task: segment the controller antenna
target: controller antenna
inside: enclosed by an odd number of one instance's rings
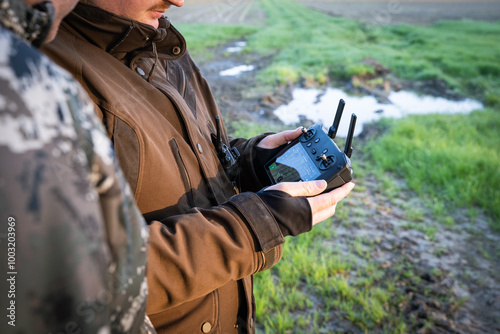
[[[352,154],[353,149],[352,144],[353,137],[355,125],[356,125],[357,116],[353,113],[351,117],[350,125],[349,128],[344,152],[347,157],[350,158]]]
[[[336,135],[345,105],[345,101],[342,99],[340,99],[338,106],[333,124],[329,129],[328,136],[332,139],[334,139]]]

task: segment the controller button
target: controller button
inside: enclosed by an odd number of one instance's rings
[[[311,152],[312,154],[316,154],[318,152],[314,149],[312,149]]]
[[[312,143],[309,143],[305,146],[310,147],[312,146]]]
[[[325,149],[321,152],[324,154],[326,154],[328,151],[328,149]]]
[[[320,138],[317,138],[315,141],[315,143],[318,143],[320,140]]]
[[[303,133],[300,139],[301,142],[305,142],[310,140],[311,139],[315,136],[315,131],[314,129],[310,129],[306,131],[303,128]]]
[[[329,156],[325,156],[323,153],[323,155],[318,157],[319,159],[317,160],[322,160],[319,165],[320,170],[325,170],[335,165],[336,161],[335,156],[331,155]]]

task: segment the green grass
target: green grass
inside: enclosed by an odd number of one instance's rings
[[[227,123],[228,131],[233,137],[248,138],[255,136],[262,133],[269,132],[278,132],[283,131],[289,128],[285,126],[280,126],[275,124],[269,123],[255,123],[244,121],[235,121],[228,124]]]
[[[429,226],[425,224],[420,223],[410,223],[402,225],[403,228],[408,229],[412,229],[420,231],[424,233],[430,240],[434,240],[435,239],[435,235],[437,231],[437,227]]]
[[[442,21],[430,26],[417,26],[403,25],[376,27],[345,18],[331,17],[310,9],[297,2],[286,0],[260,0],[259,4],[266,12],[268,16],[266,27],[258,27],[221,25],[182,24],[177,27],[185,35],[191,53],[197,58],[208,58],[212,55],[209,48],[231,40],[244,38],[249,41],[246,50],[273,57],[272,63],[258,75],[262,83],[296,83],[304,79],[322,84],[331,80],[335,81],[348,79],[353,75],[361,75],[374,72],[374,68],[361,60],[372,57],[386,67],[391,69],[397,77],[410,80],[442,80],[452,89],[460,93],[483,100],[488,106],[500,106],[500,22],[482,22],[466,20],[458,21]]]
[[[207,49],[231,40],[245,38],[248,42],[247,50],[274,57],[272,63],[258,75],[263,83],[295,83],[304,79],[322,84],[332,80],[348,79],[353,75],[361,75],[375,71],[372,66],[361,61],[365,58],[373,58],[386,67],[391,69],[397,77],[410,80],[441,80],[458,92],[482,100],[489,106],[500,106],[500,22],[456,21],[442,21],[430,26],[416,26],[404,25],[376,27],[345,18],[331,17],[310,9],[297,2],[286,0],[260,0],[259,4],[266,12],[268,16],[266,27],[218,25],[182,24],[177,27],[185,35],[191,53],[198,59],[212,56]]]
[[[364,330],[376,328],[388,328],[394,333],[404,333],[406,326],[397,311],[394,286],[391,280],[387,280],[378,263],[371,262],[366,256],[366,252],[361,249],[365,263],[358,263],[355,256],[343,254],[330,245],[336,240],[332,235],[334,223],[330,220],[315,227],[311,232],[295,238],[288,238],[284,246],[285,257],[272,269],[255,275],[255,294],[257,301],[257,317],[266,333],[312,333],[319,332],[338,314]],[[347,219],[347,212],[340,202],[336,219]],[[363,242],[357,239],[356,243]]]
[[[420,197],[430,198],[436,215],[445,215],[454,207],[474,208],[479,205],[492,215],[494,228],[500,231],[500,119],[498,111],[490,110],[480,111],[467,115],[451,115],[413,116],[397,121],[385,121],[391,124],[388,133],[378,140],[370,143],[365,147],[379,168],[379,173],[392,172],[406,179],[409,187],[417,192]],[[447,208],[443,203],[453,206]]]
[[[188,49],[193,56],[199,60],[208,60],[213,56],[213,52],[209,51],[212,48],[229,41],[241,38],[253,34],[258,28],[247,26],[219,25],[201,24],[180,24],[175,26],[185,37]]]
[[[349,19],[331,17],[309,9],[296,2],[285,0],[260,0],[261,4],[268,14],[268,25],[249,36],[249,48],[263,54],[275,55],[274,62],[260,75],[263,82],[296,82],[303,78],[323,83],[330,78],[334,80],[347,79],[354,75],[361,75],[373,72],[373,67],[362,62],[365,57],[373,58],[392,70],[399,78],[422,80],[440,79],[459,92],[477,97],[492,105],[498,105],[500,92],[500,22],[493,23],[470,21],[453,21],[441,22],[425,27],[418,27],[407,25],[380,27],[368,26]]]

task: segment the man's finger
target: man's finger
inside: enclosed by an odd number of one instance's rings
[[[336,209],[336,205],[334,206],[328,207],[328,208],[321,211],[313,215],[313,221],[312,225],[315,225],[331,217],[335,214]]]
[[[340,187],[333,190],[327,193],[312,198],[315,204],[318,212],[332,206],[334,206],[349,194],[354,187],[354,183],[350,182]]]
[[[335,213],[334,209],[338,202],[340,202],[343,198],[347,196],[354,187],[354,183],[350,182],[340,187],[329,192],[318,196],[308,198],[311,208],[313,215],[313,220],[324,218],[317,221],[319,222],[329,217]],[[322,217],[326,214],[326,217]],[[318,217],[314,216],[318,215]]]
[[[302,133],[302,128],[304,127],[299,127],[298,129],[285,131],[283,134],[283,138],[284,140],[283,144],[287,143],[295,139],[301,135]]]
[[[327,182],[323,180],[315,180],[317,181],[295,182],[285,182],[277,184],[267,188],[266,190],[278,190],[283,191],[289,194],[294,197],[301,196],[307,196],[305,197],[315,196],[319,194],[325,190],[327,186]]]
[[[355,186],[355,184],[351,182],[348,182],[342,186],[329,192],[329,193],[326,194],[330,194],[334,196],[334,202],[337,203],[347,196],[352,190]]]

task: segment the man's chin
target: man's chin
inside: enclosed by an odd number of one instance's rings
[[[159,20],[157,19],[152,19],[148,20],[145,20],[141,22],[152,26],[157,29],[159,26]]]

